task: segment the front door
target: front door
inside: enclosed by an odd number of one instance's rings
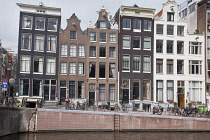
[[[184,108],[185,107],[185,103],[184,94],[178,94],[178,105],[179,107]]]
[[[125,103],[129,103],[129,89],[123,89],[123,96],[122,103],[124,104]]]
[[[89,92],[89,106],[93,106],[94,105],[95,97],[95,92]]]

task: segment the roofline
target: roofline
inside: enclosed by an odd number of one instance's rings
[[[125,8],[136,10],[145,10],[146,12],[146,10],[155,12],[156,9],[150,8],[137,7],[129,6],[122,6],[119,8],[123,9],[127,9]]]
[[[59,11],[61,11],[61,8],[49,7],[37,5],[24,4],[20,3],[15,3],[20,7],[28,7],[35,8],[48,9]]]

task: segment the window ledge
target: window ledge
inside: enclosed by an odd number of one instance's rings
[[[36,52],[44,52],[44,50],[33,50]]]
[[[42,74],[44,73],[33,72],[33,74]]]
[[[71,76],[76,76],[76,74],[68,74]]]
[[[145,30],[144,28],[144,31],[151,32],[151,30]]]
[[[59,56],[62,57],[69,57],[67,55],[65,56]]]
[[[36,29],[34,30],[41,31],[45,31],[45,29]]]
[[[57,30],[46,30],[52,32],[57,32]]]
[[[131,71],[123,71],[121,72],[129,73]]]
[[[133,73],[140,73],[140,71],[133,71]]]
[[[142,72],[145,73],[152,73],[150,72]]]
[[[93,42],[94,43],[98,41],[90,41],[88,42]]]
[[[31,51],[31,49],[21,49],[21,51]]]
[[[66,74],[59,74],[62,75],[68,75]]]
[[[123,30],[131,30],[131,28],[123,28]]]
[[[141,48],[133,48],[133,50],[141,50]]]
[[[47,51],[47,53],[57,53],[54,51]]]

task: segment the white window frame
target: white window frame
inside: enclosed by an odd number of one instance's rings
[[[70,62],[69,65],[69,75],[76,75],[76,63],[74,62]]]
[[[70,55],[68,56],[73,57],[77,57],[77,46],[73,44],[71,44],[70,47]]]
[[[45,36],[40,34],[36,34],[38,35],[35,35],[34,40],[34,51],[39,51],[43,52],[44,50],[44,48]]]
[[[30,29],[31,30],[33,26],[33,17],[32,16],[24,15],[22,19],[22,29]],[[30,24],[31,27],[26,27],[28,26],[24,24],[28,24],[24,22],[29,20],[25,20],[24,18],[31,18],[31,24],[30,22],[31,26]],[[24,25],[25,25],[25,26],[24,27]]]
[[[62,75],[66,75],[67,73],[67,62],[60,62],[60,74]]]
[[[78,50],[78,57],[83,58],[85,57],[85,46],[83,45],[79,45]]]
[[[31,63],[31,56],[27,55],[21,55],[20,58],[20,73],[30,73]]]
[[[60,56],[63,57],[67,57],[68,55],[68,45],[66,44],[62,44],[61,47],[60,52]]]
[[[47,29],[48,31],[57,32],[58,24],[58,19],[54,18],[48,18],[48,22]],[[56,20],[56,25],[55,30],[50,30],[49,27],[49,20]]]
[[[21,50],[31,50],[32,42],[32,34],[28,33],[23,33],[21,39]],[[29,35],[28,42],[28,48],[26,49],[27,48],[23,48],[25,41],[23,38],[25,34],[26,36],[26,34]],[[24,40],[24,41],[23,42],[23,40]]]
[[[151,56],[143,56],[143,73],[151,73]],[[150,58],[148,60],[150,61],[146,61],[145,58]]]
[[[42,17],[35,17],[35,30],[45,31],[43,30],[45,30],[45,26],[46,18]],[[44,19],[44,28],[36,28],[37,26],[37,21],[36,23],[37,19],[40,19],[38,18],[43,19]]]
[[[47,52],[53,52],[54,53],[56,52],[56,49],[57,49],[57,36],[53,36],[53,35],[51,35],[47,37]],[[52,38],[54,38],[52,39]],[[54,39],[54,40],[53,40]]]
[[[56,58],[54,57],[47,57],[47,65],[46,74],[49,75],[55,75],[56,73]]]

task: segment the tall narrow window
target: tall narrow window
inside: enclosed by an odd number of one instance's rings
[[[41,96],[42,94],[42,80],[39,80],[33,79],[33,96]]]
[[[19,88],[20,92],[20,96],[28,96],[29,94],[29,79],[20,79],[20,90]]]
[[[78,63],[78,74],[80,75],[84,75],[84,63]]]
[[[177,54],[184,54],[184,42],[182,41],[177,41]]]
[[[60,74],[67,74],[67,62],[61,62],[60,65]]]
[[[182,60],[177,60],[177,74],[184,74],[184,61]]]
[[[135,100],[136,99],[140,99],[140,80],[134,80],[133,83],[133,99]]]
[[[157,80],[156,82],[156,86],[157,90],[156,88],[157,94],[157,101],[159,101],[163,100],[163,81],[161,80]]]
[[[130,36],[123,36],[123,48],[128,49],[126,48],[130,48]]]
[[[115,85],[113,84],[109,84],[109,101],[115,101]]]
[[[182,81],[177,81],[177,93],[183,93],[181,94],[185,93],[185,84],[184,83],[186,82]]]
[[[96,70],[95,72],[96,66],[97,65],[93,62],[90,62],[89,65],[89,77],[91,78],[95,78],[96,77],[95,74]]]
[[[167,60],[167,74],[173,74],[173,60]]]
[[[112,42],[116,42],[116,34],[114,33],[110,33],[110,40],[108,41]]]
[[[61,47],[61,51],[60,49],[61,55],[62,56],[67,56],[68,46],[67,44],[62,44]]]
[[[150,56],[144,56],[143,59],[143,72],[151,72],[151,60]]]
[[[99,84],[99,101],[105,101],[105,84]]]
[[[100,33],[100,42],[106,42],[106,33]]]
[[[130,29],[131,27],[130,26],[131,20],[129,19],[123,19],[123,29]]]
[[[130,71],[130,56],[128,55],[123,55],[122,62],[123,60],[122,65],[122,71]]]
[[[161,73],[162,75],[163,71],[163,59],[156,59],[156,73]]]
[[[39,56],[34,56],[34,68],[33,66],[34,70],[34,73],[43,73],[43,57]]]
[[[21,72],[25,72],[29,73],[30,71],[30,56],[20,56],[21,60],[21,62],[20,66],[21,66],[20,70]]]
[[[174,35],[174,26],[172,25],[167,25],[167,35]]]
[[[151,98],[151,81],[149,80],[143,80],[143,100],[150,100]]]
[[[151,48],[151,37],[144,37],[144,50],[150,50]]]
[[[30,16],[23,16],[22,27],[25,29],[32,29],[33,18]]]
[[[90,32],[89,36],[90,34],[90,41],[96,41],[96,32]]]
[[[161,34],[162,36],[163,32],[163,25],[159,24],[157,24],[156,29],[156,34]]]
[[[45,18],[41,17],[36,17],[35,20],[35,29],[40,30],[45,30]]]
[[[74,62],[70,62],[69,65],[70,65],[69,68],[69,74],[72,75],[76,75],[76,63]]]
[[[189,81],[189,93],[190,93],[189,97],[191,101],[202,101],[202,95],[204,91],[203,92],[204,89],[202,87],[202,82],[200,81]]]
[[[167,53],[173,53],[173,41],[169,40],[167,40]]]
[[[141,27],[141,21],[139,20],[133,20],[133,27],[134,31],[140,31]]]
[[[105,78],[106,74],[105,64],[107,63],[100,62],[99,65],[99,78]]]
[[[172,13],[168,12],[167,15],[167,21],[174,21],[174,13]]]
[[[57,22],[58,20],[54,18],[49,18],[48,21],[48,31],[57,31]]]
[[[70,45],[70,57],[76,57],[77,56],[76,49],[76,45]]]
[[[100,52],[99,57],[106,57],[106,47],[100,47]]]
[[[76,32],[76,31],[70,31],[70,40],[76,40],[76,35],[77,37]]]
[[[78,98],[84,98],[84,89],[85,91],[84,86],[84,81],[78,81]]]
[[[140,56],[133,56],[133,71],[136,72],[140,72]]]
[[[174,82],[172,81],[167,81],[167,100],[174,100]]]
[[[43,51],[44,49],[44,36],[42,35],[35,35],[35,43],[34,50],[37,51]]]
[[[109,57],[111,58],[115,58],[116,56],[116,54],[115,47],[109,47]]]
[[[109,78],[116,78],[116,72],[115,67],[115,63],[110,63],[109,66]]]
[[[141,47],[140,42],[140,37],[136,36],[134,36],[133,39],[133,49],[140,49],[140,45]]]
[[[180,36],[184,36],[184,26],[177,26],[177,35]]]
[[[48,48],[47,46],[47,51],[54,52],[56,52],[56,44],[57,40],[56,42],[56,36],[48,36],[48,46],[47,44]]]
[[[163,53],[163,40],[156,40],[156,52],[159,53]]]
[[[144,23],[144,30],[149,31],[151,30],[152,22],[150,21],[145,20]]]
[[[50,74],[55,74],[56,68],[55,62],[55,58],[47,58],[47,73]]]
[[[25,49],[30,50],[31,48],[31,41],[32,43],[31,37],[32,39],[31,34],[24,34],[26,33],[22,34],[22,42],[21,49]]]
[[[75,81],[69,81],[69,98],[75,98]]]
[[[79,45],[78,54],[79,57],[85,57],[85,46],[81,45]]]
[[[89,51],[89,57],[96,57],[96,46],[90,46]]]

